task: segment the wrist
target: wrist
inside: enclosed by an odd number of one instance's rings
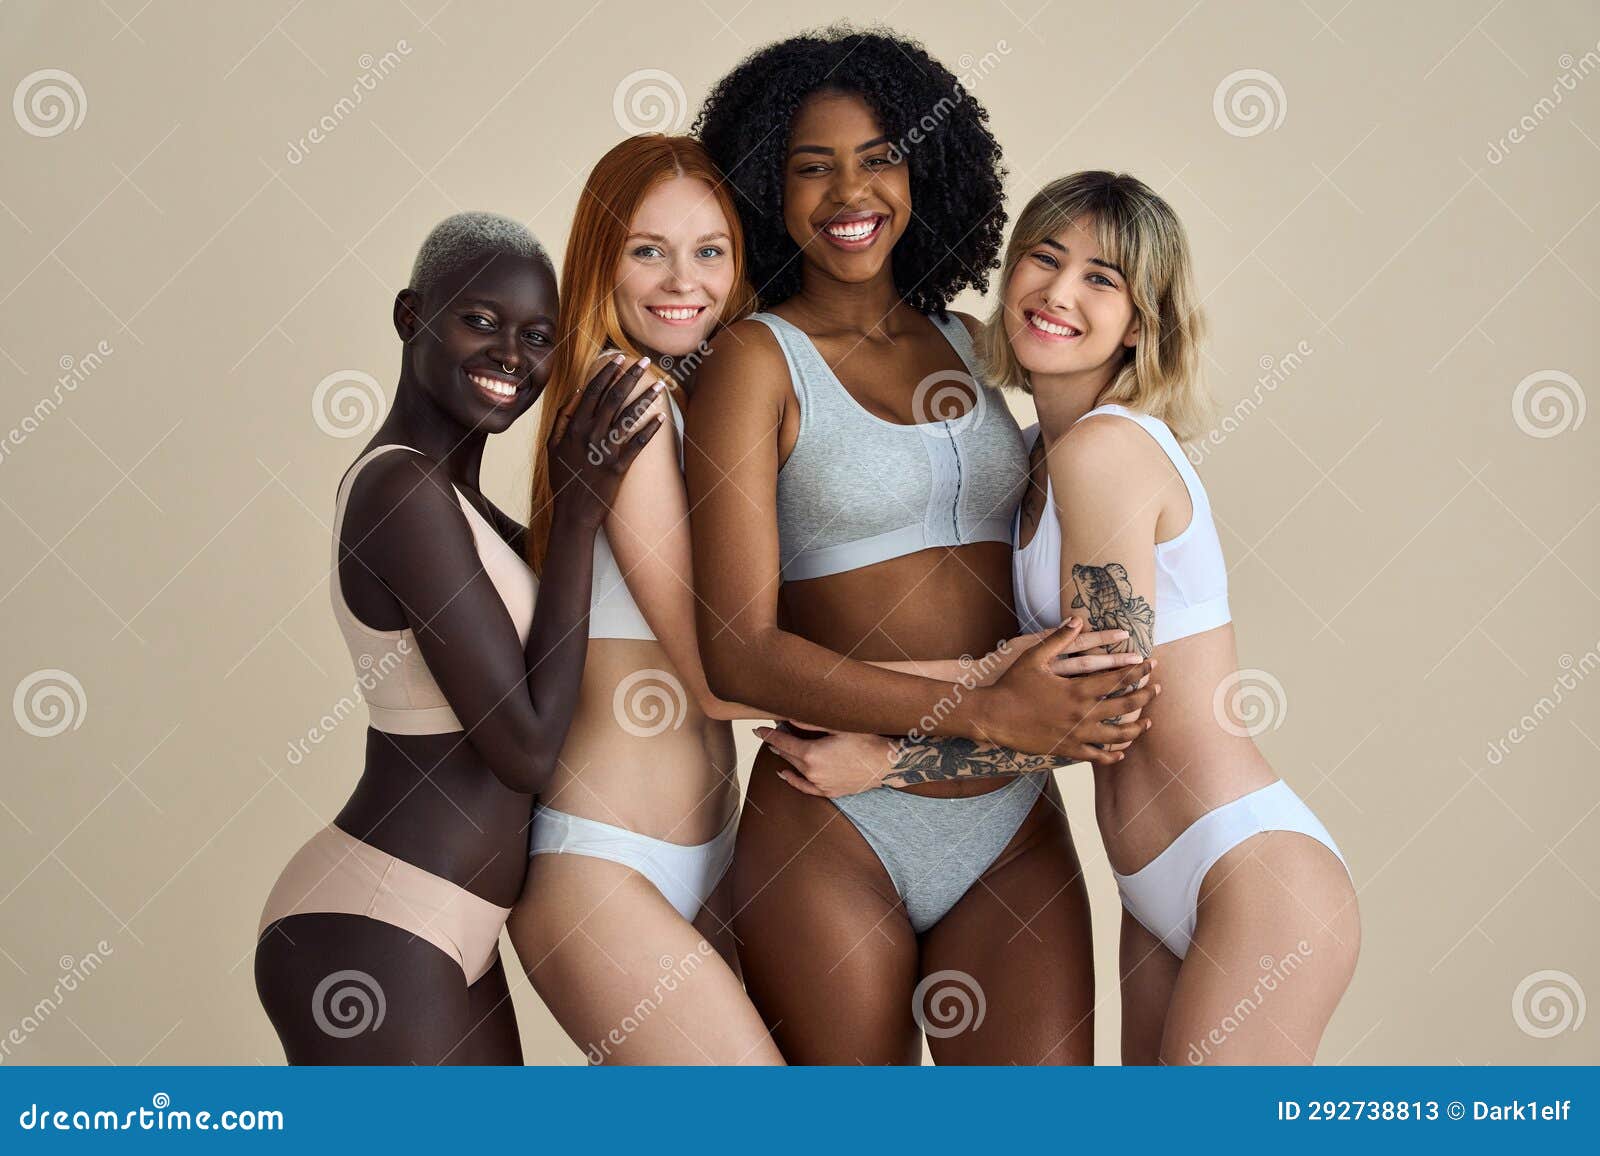
[[[599,530],[604,520],[605,510],[597,503],[571,499],[566,491],[554,498],[552,516],[552,538],[562,535],[583,534],[592,535]]]

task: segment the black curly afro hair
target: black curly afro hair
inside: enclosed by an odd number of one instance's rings
[[[909,170],[913,216],[892,255],[894,282],[903,300],[921,311],[941,313],[962,288],[986,292],[990,271],[997,266],[1005,221],[1001,149],[987,126],[988,115],[954,75],[915,41],[887,31],[862,31],[839,26],[774,43],[752,54],[714,86],[692,127],[735,190],[748,257],[749,276],[764,307],[779,303],[799,291],[801,274],[796,245],[785,229],[782,208],[790,122],[807,97],[821,90],[858,94],[874,112],[889,140],[902,143]]]

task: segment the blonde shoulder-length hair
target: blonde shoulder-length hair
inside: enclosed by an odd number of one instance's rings
[[[1003,261],[1000,297],[980,336],[977,349],[991,384],[1032,392],[1032,384],[1006,336],[1005,289],[1017,266],[1035,246],[1062,233],[1075,221],[1091,223],[1103,256],[1123,270],[1140,328],[1135,347],[1124,351],[1124,362],[1096,404],[1117,403],[1162,419],[1181,442],[1198,437],[1209,424],[1212,403],[1199,373],[1200,350],[1205,324],[1194,286],[1187,237],[1173,208],[1143,182],[1128,174],[1087,170],[1056,179],[1033,197],[1016,220]]]

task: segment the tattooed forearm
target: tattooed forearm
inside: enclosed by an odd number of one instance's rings
[[[1111,652],[1136,652],[1147,658],[1153,649],[1154,612],[1146,600],[1134,593],[1126,569],[1122,564],[1112,562],[1101,566],[1073,565],[1072,574],[1076,592],[1071,608],[1084,610],[1087,623],[1092,630],[1126,629],[1129,636],[1125,642],[1108,647]]]
[[[1028,754],[1007,748],[960,737],[912,738],[908,737],[896,745],[893,768],[883,781],[884,786],[897,786],[953,779],[1018,775],[1065,765],[1072,760]]]

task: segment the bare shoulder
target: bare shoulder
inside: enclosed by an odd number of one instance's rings
[[[1147,500],[1147,495],[1165,483],[1172,469],[1161,447],[1137,423],[1113,414],[1097,414],[1080,421],[1049,449],[1049,472],[1056,485],[1069,493],[1140,503]]]
[[[721,330],[711,341],[709,351],[696,369],[694,410],[705,396],[714,396],[729,400],[739,397],[747,400],[755,398],[779,402],[791,392],[787,361],[775,335],[764,323],[746,317]]]
[[[455,490],[442,466],[424,454],[410,450],[397,450],[379,455],[365,466],[352,485],[346,512],[366,529],[362,536],[382,537],[410,533],[419,522],[428,522],[435,526],[452,521],[452,513],[465,523]]]

